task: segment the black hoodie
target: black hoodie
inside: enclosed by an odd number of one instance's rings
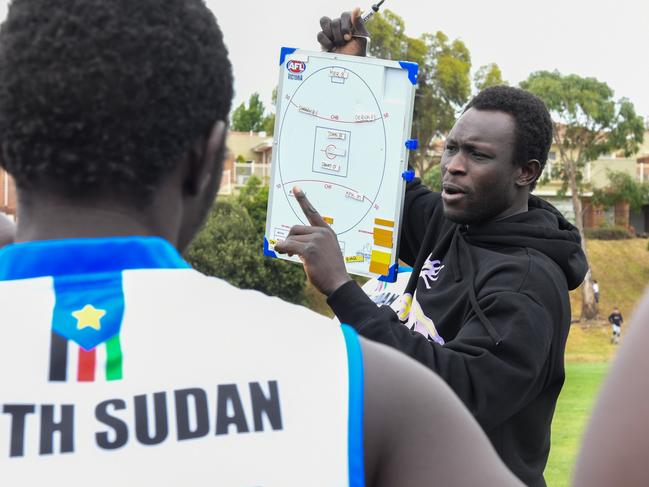
[[[528,211],[499,221],[467,226],[454,223],[444,217],[441,196],[428,190],[416,179],[407,187],[399,257],[414,268],[406,290],[427,321],[433,323],[443,345],[403,326],[395,312],[388,306],[377,307],[354,282],[347,283],[329,297],[328,302],[341,322],[350,324],[362,335],[400,350],[436,372],[450,385],[480,423],[504,462],[528,486],[545,486],[543,475],[550,447],[550,426],[556,402],[564,380],[564,351],[571,318],[568,290],[576,288],[583,280],[588,267],[578,232],[553,206],[534,196],[529,197]],[[422,268],[430,270],[421,275]]]

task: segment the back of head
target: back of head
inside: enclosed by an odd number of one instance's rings
[[[48,191],[68,198],[123,195],[140,203],[147,201],[158,184],[196,140],[207,135],[216,120],[226,120],[232,97],[232,73],[222,36],[214,17],[201,0],[12,0],[6,20],[0,30],[0,103],[1,163],[14,178],[20,191]]]
[[[516,135],[516,143],[514,153],[514,164],[521,165],[532,159],[538,160],[540,164],[540,174],[544,168],[552,142],[553,127],[551,117],[543,101],[535,95],[522,89],[506,86],[496,86],[484,89],[471,100],[465,108],[465,111],[470,109],[499,111],[510,114],[515,119]],[[529,188],[534,189],[536,182]]]

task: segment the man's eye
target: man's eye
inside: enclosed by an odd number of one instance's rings
[[[456,149],[456,147],[452,145],[447,145],[446,147],[446,151],[449,152],[454,152]]]

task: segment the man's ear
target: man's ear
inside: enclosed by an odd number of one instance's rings
[[[211,183],[215,180],[220,184],[220,177],[222,170],[224,149],[227,132],[227,125],[225,121],[218,120],[214,123],[207,137],[197,141],[192,147],[187,156],[188,161],[184,184],[185,193],[190,196],[195,196],[204,191],[207,185]]]
[[[527,161],[522,167],[521,165],[521,170],[516,181],[517,185],[522,187],[532,185],[540,176],[541,170],[541,166],[539,161],[535,159]]]

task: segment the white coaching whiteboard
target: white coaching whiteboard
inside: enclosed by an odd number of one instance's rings
[[[280,77],[278,85],[271,182],[264,247],[265,255],[300,262],[297,257],[290,258],[273,252],[274,245],[285,238],[293,225],[309,225],[292,192],[293,186],[299,186],[336,233],[349,273],[368,276],[382,275],[389,281],[396,277],[400,221],[406,180],[412,175],[407,172],[408,150],[416,148],[416,141],[410,140],[410,135],[418,66],[413,63],[283,48],[280,57]]]

